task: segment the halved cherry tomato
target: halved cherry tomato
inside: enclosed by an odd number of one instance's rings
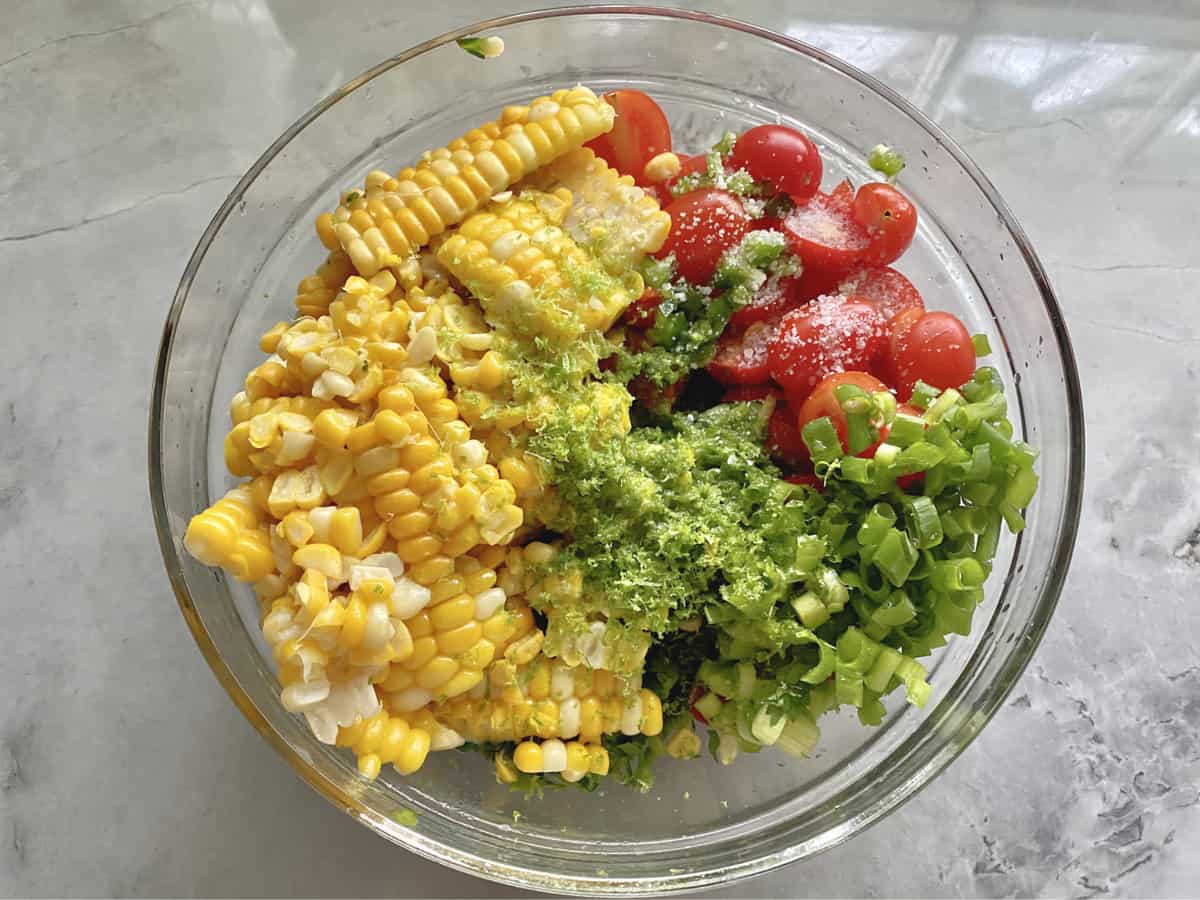
[[[647,162],[655,156],[671,149],[671,133],[665,114],[655,101],[643,92],[631,89],[622,89],[605,94],[604,98],[617,112],[612,130],[586,143],[596,154],[621,173],[631,175],[638,184],[645,184],[644,169]]]
[[[766,383],[770,376],[769,350],[777,335],[782,317],[777,316],[771,319],[753,323],[744,331],[730,330],[723,334],[708,368],[709,373],[720,382],[729,385],[756,385]]]
[[[894,370],[892,363],[897,343],[900,339],[924,313],[924,310],[913,307],[902,311],[887,321],[885,327],[886,345],[876,368],[877,373],[894,389],[898,388],[897,379],[897,374]]]
[[[745,169],[756,181],[769,183],[776,192],[788,194],[795,202],[805,202],[819,189],[822,173],[822,163],[818,149],[809,138],[797,130],[780,125],[760,125],[751,128],[738,137],[729,161],[732,169]]]
[[[797,410],[782,396],[777,399],[776,406],[768,422],[767,449],[771,456],[785,465],[795,468],[807,468],[810,463],[810,455],[797,423]]]
[[[733,313],[729,324],[736,329],[744,329],[755,322],[778,316],[797,304],[794,292],[798,278],[793,277],[767,279],[748,303]]]
[[[850,298],[822,297],[783,316],[769,353],[769,370],[771,375],[785,390],[792,401],[799,404],[827,375],[847,371],[866,371],[876,363],[885,345],[884,324],[872,305]]]
[[[624,310],[623,319],[630,327],[641,328],[649,328],[655,324],[657,311],[662,299],[658,291],[647,286],[640,298],[632,303]]]
[[[860,262],[871,245],[869,236],[853,215],[851,206],[840,199],[818,192],[805,203],[794,207],[783,220],[782,228],[793,250],[800,258],[805,267],[841,274],[847,272]]]
[[[897,259],[911,244],[917,224],[917,214],[915,206],[894,186],[881,182],[872,182],[861,186],[854,197],[853,216],[869,237],[869,248],[861,255],[864,262],[883,266]]]
[[[904,275],[889,267],[865,267],[852,272],[839,286],[839,292],[845,295],[851,294],[875,306],[885,321],[889,321],[902,312],[911,309],[925,310],[921,294]]]
[[[707,173],[707,154],[697,154],[689,156],[680,154],[681,168],[679,173],[666,181],[665,185],[669,188],[688,175]]]
[[[855,193],[855,189],[852,181],[848,178],[844,178],[828,193],[831,199],[848,207],[853,203]]]
[[[720,400],[721,403],[744,402],[752,402],[764,400],[778,392],[770,384],[761,384],[759,385],[742,385],[730,387],[725,391]]]
[[[853,385],[871,393],[887,390],[887,386],[877,378],[865,371],[846,371],[826,376],[816,387],[799,408],[798,427],[801,431],[808,422],[827,416],[830,418],[845,451],[847,447],[847,425],[846,416],[836,396],[836,387],[846,384]],[[871,457],[879,444],[887,436],[885,430],[877,443],[856,454],[865,458]]]
[[[913,320],[909,317],[899,320],[899,329],[893,329],[888,348],[888,368],[894,377],[898,398],[907,402],[918,379],[936,388],[945,389],[960,386],[971,378],[975,370],[975,354],[969,331],[958,318],[948,312],[926,312]]]
[[[795,290],[797,302],[807,302],[821,296],[839,294],[838,286],[842,277],[840,273],[834,272],[828,272],[812,267],[804,267],[800,275]]]
[[[723,253],[729,248],[738,244],[751,228],[751,220],[738,197],[728,191],[712,188],[703,188],[680,196],[665,208],[672,222],[667,240],[656,256],[662,258],[675,253],[677,273],[692,284],[704,284],[710,280]]]
[[[784,480],[790,483],[807,486],[819,492],[823,491],[824,485],[821,479],[814,474],[795,474],[784,477]]]

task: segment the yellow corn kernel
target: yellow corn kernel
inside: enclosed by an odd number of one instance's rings
[[[458,656],[469,650],[482,640],[482,625],[473,620],[465,623],[453,629],[442,631],[437,635],[437,642],[440,652],[450,656]]]
[[[539,701],[548,698],[550,691],[550,669],[548,665],[543,664],[534,666],[532,673],[525,687],[525,692],[530,699]]]
[[[663,728],[663,713],[660,698],[653,692],[643,688],[639,693],[641,699],[642,711],[640,726],[641,732],[647,736],[655,736],[661,733]]]
[[[514,749],[513,760],[514,764],[519,771],[526,773],[539,773],[543,771],[543,753],[541,748],[537,743],[530,741],[524,741]]]
[[[436,631],[440,632],[452,630],[474,620],[475,602],[473,595],[463,594],[458,597],[441,603],[429,610],[430,619]]]
[[[327,448],[334,450],[345,449],[348,440],[357,423],[357,414],[352,411],[334,408],[322,410],[313,421],[313,433],[318,443]]]
[[[415,401],[410,389],[402,384],[394,384],[382,389],[377,396],[377,402],[381,410],[389,410],[401,415],[415,410]]]
[[[436,689],[448,681],[460,668],[456,660],[447,656],[435,656],[415,673],[415,681],[418,687],[428,690]]]
[[[668,151],[656,155],[649,160],[644,167],[643,176],[646,182],[653,184],[665,181],[679,174],[681,167],[681,162],[677,155]]]
[[[425,636],[414,639],[412,655],[402,664],[406,669],[413,672],[417,672],[436,657],[438,649],[436,639],[432,636]]]
[[[406,419],[398,412],[389,408],[383,408],[376,415],[374,419],[375,429],[381,439],[391,445],[400,445],[411,436],[411,429]]]
[[[432,635],[434,632],[432,624],[429,618],[427,609],[422,611],[408,619],[405,623],[414,639]]]
[[[466,667],[483,670],[491,663],[495,656],[496,646],[493,642],[481,636],[477,641],[460,656],[460,662]],[[479,632],[482,636],[482,625]]]
[[[418,510],[421,505],[421,497],[415,491],[405,488],[375,497],[374,504],[375,510],[378,515],[388,521],[388,531],[393,537],[397,536],[394,529],[399,528],[403,530],[404,526],[395,524],[398,518]],[[404,534],[408,538],[411,534]]]
[[[577,741],[566,742],[567,760],[567,769],[585,773],[590,770],[591,762],[590,754],[587,747],[583,744]]]
[[[602,776],[607,775],[609,771],[609,755],[606,749],[602,745],[596,744],[588,747],[589,755],[589,772]]]
[[[403,775],[411,774],[419,769],[424,762],[428,754],[431,739],[429,733],[423,729],[413,728],[409,732],[403,744],[402,749],[394,763],[396,770]]]
[[[414,674],[395,665],[391,665],[387,671],[386,678],[379,685],[380,689],[389,693],[402,691],[414,686]]]
[[[612,672],[602,669],[596,669],[593,674],[593,690],[596,695],[601,698],[607,698],[613,695],[617,688],[616,679]]]
[[[357,551],[349,554],[361,559],[379,552],[382,548],[388,535],[386,523],[379,521],[365,536]]]
[[[430,531],[433,521],[433,515],[422,509],[394,516],[388,523],[388,530],[391,535],[398,540],[404,540],[426,534]],[[385,498],[376,498],[375,507],[377,512],[381,515],[387,515],[391,508]]]
[[[601,703],[598,698],[591,696],[583,699],[580,704],[580,723],[579,736],[580,740],[586,743],[596,743],[604,732],[604,726]]]
[[[480,669],[462,668],[436,692],[439,699],[443,700],[457,697],[471,690],[481,683],[484,677],[483,673]]]
[[[357,456],[383,443],[383,439],[378,432],[376,422],[372,420],[353,428],[346,440],[346,445],[352,454]]]
[[[397,542],[396,552],[403,562],[410,565],[426,560],[438,553],[442,546],[442,542],[431,535],[416,536]]]
[[[367,613],[367,606],[359,596],[355,595],[350,598],[345,607],[345,616],[337,638],[338,645],[344,649],[354,648],[361,644],[366,632],[368,618]]]
[[[329,578],[340,579],[343,573],[342,555],[335,547],[325,543],[311,543],[295,550],[292,556],[292,563],[303,569],[313,569],[320,572]]]
[[[361,546],[363,542],[363,534],[361,518],[358,508],[351,506],[338,508],[331,516],[329,527],[329,542],[342,553],[348,555],[354,554]]]

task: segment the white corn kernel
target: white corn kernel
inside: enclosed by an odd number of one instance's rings
[[[391,695],[392,706],[398,712],[410,712],[415,711],[429,704],[434,697],[430,691],[417,687],[411,687]]]
[[[637,735],[640,730],[642,715],[642,702],[639,694],[635,694],[626,702],[621,719],[621,732],[628,736]]]
[[[430,589],[405,577],[397,578],[390,600],[392,613],[403,620],[407,620],[421,611],[428,605],[431,599],[431,593]]]
[[[431,735],[430,748],[431,751],[440,751],[458,748],[465,743],[464,737],[456,731],[447,727],[441,727],[435,733]]]
[[[475,620],[480,621],[485,621],[493,616],[497,611],[503,607],[506,601],[506,595],[504,590],[498,587],[492,587],[475,595]]]
[[[561,772],[567,767],[567,754],[565,745],[561,740],[551,739],[542,742],[540,746],[543,754],[543,764],[542,771],[548,773],[556,773]]]
[[[560,703],[558,728],[562,738],[574,738],[579,733],[581,713],[581,704],[577,698],[571,697]]]
[[[349,567],[349,586],[352,591],[357,591],[363,582],[369,580],[376,580],[383,581],[393,587],[395,579],[390,569],[380,566],[368,564],[365,562]]]
[[[404,564],[400,557],[395,552],[384,552],[371,555],[362,560],[364,565],[386,569],[393,581],[401,577],[405,571]]]
[[[487,451],[485,445],[477,439],[470,439],[455,447],[453,453],[453,458],[460,468],[471,469],[479,468],[487,463]]]
[[[282,690],[281,697],[282,704],[287,711],[293,713],[300,713],[309,710],[328,698],[331,686],[328,680],[323,679],[312,683],[293,683]]]
[[[387,602],[381,602],[372,603],[367,609],[367,619],[361,647],[367,651],[377,650],[383,647],[393,636],[394,630],[389,620],[389,610]]]
[[[535,122],[555,116],[559,113],[560,109],[559,104],[553,100],[545,99],[541,99],[531,104],[528,115],[528,122]]]

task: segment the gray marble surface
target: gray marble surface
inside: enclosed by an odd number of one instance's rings
[[[0,20],[0,273],[6,322],[0,329],[0,686],[0,894],[507,896],[511,891],[436,867],[377,839],[305,787],[245,722],[211,676],[180,618],[163,572],[151,524],[145,474],[145,423],[154,356],[169,300],[194,242],[235,180],[282,129],[318,98],[373,62],[446,28],[501,9],[483,2],[426,4],[364,0],[349,5],[277,0],[6,0]],[[771,26],[830,49],[888,81],[942,123],[990,174],[1045,260],[1070,322],[1083,376],[1089,443],[1087,488],[1076,558],[1057,616],[1035,661],[994,722],[959,760],[910,804],[858,838],[814,860],[730,890],[729,895],[1189,896],[1200,892],[1200,546],[1200,309],[1196,291],[1200,260],[1200,6],[1161,2],[1149,13],[1112,0],[1057,4],[737,1],[697,5]]]

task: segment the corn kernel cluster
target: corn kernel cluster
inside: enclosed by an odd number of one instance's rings
[[[525,596],[548,588],[532,580],[530,566],[550,561],[554,548],[526,539],[535,510],[554,500],[553,488],[524,445],[556,398],[524,396],[513,384],[513,333],[524,330],[566,346],[584,334],[601,335],[642,287],[626,276],[638,255],[660,247],[670,221],[654,202],[581,145],[612,128],[613,109],[587,89],[577,86],[514,108],[393,176],[375,171],[316,225],[329,256],[295,291],[296,320],[276,324],[260,340],[266,359],[252,370],[230,405],[231,427],[223,444],[227,469],[244,481],[190,521],[184,541],[193,556],[253,585],[260,604],[263,634],[277,664],[284,708],[304,715],[318,739],[351,749],[365,778],[375,778],[386,764],[407,775],[420,768],[429,753],[476,741],[518,742],[513,752],[495,757],[497,778],[511,782],[522,773],[558,773],[568,782],[609,770],[604,735],[660,733],[662,704],[637,678],[613,671],[639,672],[643,646],[622,655],[598,616],[572,644],[540,630]],[[596,383],[596,401],[579,414],[598,415],[597,435],[628,431],[628,397],[611,385]],[[529,176],[520,196],[501,193]]]

